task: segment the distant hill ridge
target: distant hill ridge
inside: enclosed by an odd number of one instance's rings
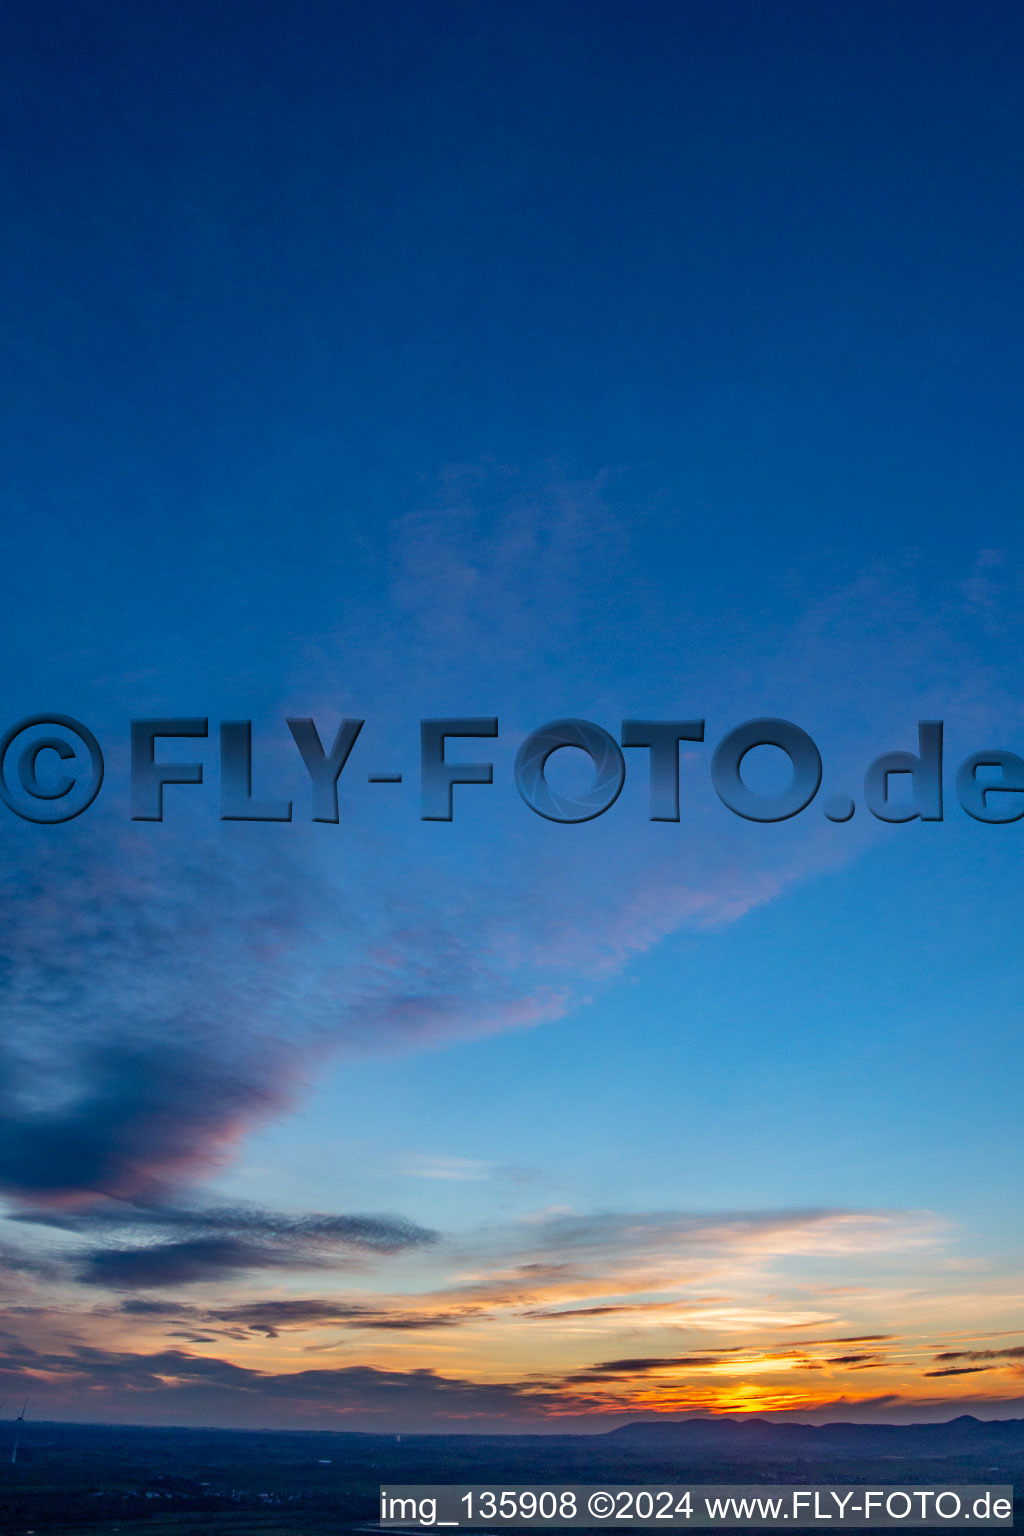
[[[948,1422],[929,1424],[897,1424],[834,1422],[820,1425],[773,1421],[768,1419],[698,1418],[670,1421],[637,1421],[611,1431],[604,1438],[641,1447],[683,1450],[687,1448],[748,1454],[762,1450],[796,1454],[844,1451],[903,1455],[976,1454],[984,1448],[1024,1451],[1024,1419],[984,1421],[965,1414]]]

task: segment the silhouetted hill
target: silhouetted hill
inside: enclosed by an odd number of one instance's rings
[[[784,1456],[826,1456],[857,1454],[868,1456],[976,1456],[989,1450],[1003,1453],[1024,1451],[1024,1419],[984,1421],[966,1414],[945,1423],[897,1425],[834,1422],[820,1426],[760,1419],[698,1418],[679,1421],[635,1422],[609,1432],[604,1439],[641,1450],[710,1452],[747,1457],[777,1454]]]

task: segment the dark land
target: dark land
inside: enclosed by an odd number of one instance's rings
[[[584,1436],[389,1435],[325,1432],[248,1432],[202,1429],[137,1428],[25,1422],[15,1466],[0,1434],[0,1536],[60,1531],[66,1536],[116,1532],[149,1536],[206,1532],[220,1536],[318,1536],[327,1532],[347,1533],[376,1523],[380,1484],[469,1483],[515,1486],[570,1483],[629,1484],[679,1483],[838,1483],[929,1487],[963,1484],[1011,1484],[1024,1489],[1024,1419],[988,1423],[965,1416],[944,1424],[891,1426],[837,1423],[820,1427],[765,1420],[704,1419],[635,1423],[610,1433]],[[1015,1528],[1024,1528],[1024,1506],[1015,1502]]]

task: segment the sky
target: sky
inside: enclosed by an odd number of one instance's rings
[[[0,1398],[47,1420],[396,1431],[600,1431],[652,1415],[765,1414],[892,1423],[1024,1416],[1020,1159],[1020,821],[987,825],[960,809],[956,768],[976,750],[1024,753],[1020,271],[1024,13],[1012,4],[641,1],[248,6],[83,3],[50,11],[15,0],[2,21],[4,518],[0,519],[5,729],[56,712],[89,726],[104,752],[103,789],[75,819],[44,826],[0,808]],[[704,738],[679,743],[679,821],[650,820],[650,752],[626,746],[624,788],[604,814],[573,824],[539,816],[516,789],[516,754],[540,726],[570,717],[620,737],[623,720],[703,720]],[[799,815],[768,823],[736,816],[711,782],[715,746],[744,721],[792,721],[821,752],[822,789]],[[881,753],[918,751],[918,721],[944,721],[943,820],[883,821],[867,809],[864,772]],[[203,764],[203,782],[166,786],[161,821],[131,819],[130,721],[206,718],[208,736],[157,740],[158,762]],[[497,719],[497,736],[448,740],[448,762],[493,764],[493,783],[455,785],[451,821],[421,819],[421,719]],[[344,719],[365,721],[338,782],[338,823],[320,821],[287,719],[314,719],[326,750]],[[221,819],[219,722],[251,720],[253,797],[292,805],[291,821]],[[749,789],[779,796],[790,776],[780,749],[760,745],[742,763]],[[545,765],[556,793],[585,795],[595,773],[570,745]],[[61,764],[42,748],[37,782],[55,794]],[[856,802],[851,820],[821,814],[836,794]]]

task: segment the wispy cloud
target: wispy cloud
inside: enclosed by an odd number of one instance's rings
[[[402,1161],[400,1171],[409,1176],[425,1179],[461,1182],[474,1182],[490,1179],[494,1170],[494,1165],[483,1160],[422,1154]]]
[[[965,1360],[1024,1360],[1024,1346],[1012,1346],[1001,1349],[946,1351],[935,1356],[936,1361]]]
[[[992,1369],[990,1366],[969,1366],[965,1367],[952,1367],[921,1372],[924,1377],[951,1377],[976,1373]]]
[[[169,1299],[151,1302],[126,1301],[121,1308],[128,1315],[173,1320],[194,1319],[201,1325],[226,1324],[229,1336],[242,1337],[246,1331],[277,1339],[282,1332],[326,1328],[377,1329],[401,1331],[423,1330],[459,1326],[479,1316],[481,1309],[470,1306],[444,1311],[437,1308],[412,1311],[388,1310],[366,1304],[315,1298],[271,1299],[223,1307],[182,1304]]]
[[[354,1216],[319,1213],[297,1216],[246,1207],[128,1207],[110,1202],[77,1215],[37,1211],[17,1213],[13,1219],[24,1224],[37,1224],[92,1237],[106,1231],[122,1235],[122,1240],[89,1247],[71,1259],[79,1283],[120,1289],[153,1288],[216,1281],[248,1271],[356,1267],[367,1254],[390,1255],[433,1244],[439,1235],[412,1222],[391,1216]],[[124,1234],[133,1234],[136,1240],[124,1240]]]

